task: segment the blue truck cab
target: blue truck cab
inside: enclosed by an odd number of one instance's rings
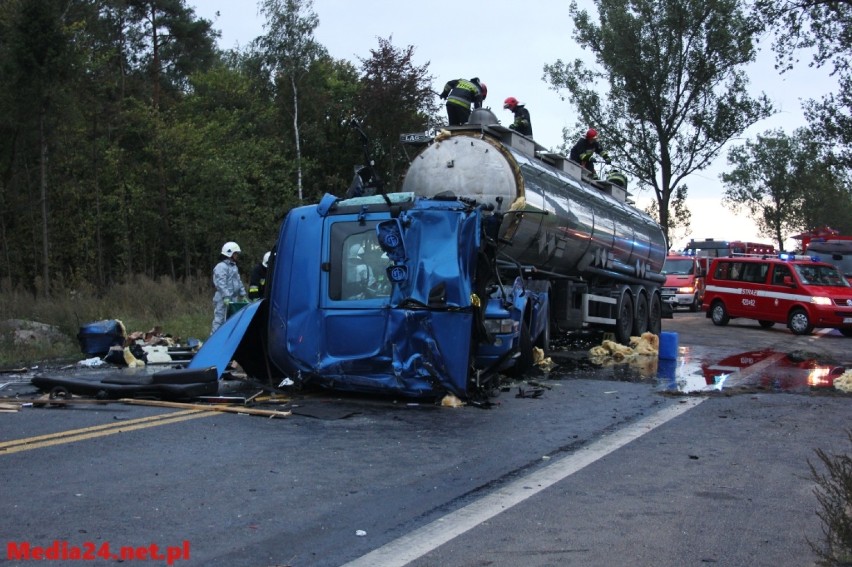
[[[417,397],[441,395],[448,392],[464,398],[483,386],[489,374],[531,361],[514,355],[534,340],[529,330],[547,327],[524,319],[524,313],[547,317],[545,297],[525,289],[520,280],[502,283],[489,250],[487,231],[489,216],[473,204],[453,198],[425,199],[408,192],[343,199],[328,195],[318,204],[293,209],[283,222],[278,239],[268,296],[267,334],[268,356],[273,366],[284,374],[334,389]]]

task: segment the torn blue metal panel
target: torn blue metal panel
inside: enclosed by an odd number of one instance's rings
[[[279,257],[292,258],[276,267],[270,291],[268,332],[270,361],[279,369],[304,381],[340,390],[422,397],[450,392],[466,397],[473,325],[471,298],[479,241],[479,217],[458,201],[421,201],[404,204],[398,219],[404,231],[406,258],[383,258],[384,266],[404,264],[410,276],[388,291],[370,296],[351,296],[341,291],[340,271],[346,262],[343,251],[352,235],[379,242],[375,227],[382,221],[391,218],[387,207],[375,207],[374,199],[362,198],[357,207],[347,201],[338,202],[322,218],[312,206],[293,210],[283,224],[279,238]]]
[[[217,376],[220,380],[223,373],[232,359],[263,300],[251,303],[226,320],[224,324],[205,342],[186,367],[198,369],[216,366]]]

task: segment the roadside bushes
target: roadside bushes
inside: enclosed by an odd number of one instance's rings
[[[818,484],[814,491],[820,507],[816,514],[822,520],[822,530],[824,538],[821,544],[809,541],[811,547],[821,560],[817,563],[826,566],[852,566],[852,456],[845,454],[831,455],[820,449],[816,449],[816,454],[825,471],[821,473],[812,462],[808,461],[812,479]],[[852,444],[852,430],[847,430],[847,436]]]
[[[192,336],[205,341],[209,333],[212,316],[212,285],[206,280],[193,279],[175,282],[168,278],[154,280],[146,276],[136,276],[123,283],[112,286],[101,295],[89,288],[65,289],[49,298],[35,297],[32,293],[18,289],[3,289],[3,300],[0,304],[0,321],[15,319],[37,322],[55,326],[67,337],[67,341],[57,341],[49,348],[43,343],[25,344],[15,343],[7,333],[0,333],[0,365],[32,363],[48,359],[81,357],[76,335],[81,324],[104,319],[121,319],[128,331],[146,331],[159,326],[163,332],[183,340]]]

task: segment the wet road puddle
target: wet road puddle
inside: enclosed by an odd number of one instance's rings
[[[844,374],[845,368],[806,352],[781,352],[773,350],[746,351],[726,356],[702,347],[679,346],[677,360],[666,360],[648,355],[628,357],[622,360],[590,358],[586,353],[577,351],[558,357],[558,367],[553,378],[587,377],[592,370],[595,379],[631,382],[645,382],[653,385],[661,392],[692,394],[714,392],[745,393],[757,391],[778,392],[811,392],[815,390],[834,390],[834,380]]]

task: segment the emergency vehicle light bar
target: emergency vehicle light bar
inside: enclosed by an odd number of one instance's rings
[[[820,257],[816,256],[802,255],[798,255],[791,253],[779,253],[779,259],[787,261],[792,260],[810,260],[816,262],[820,262]]]

